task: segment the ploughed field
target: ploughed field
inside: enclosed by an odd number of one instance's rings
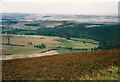
[[[85,52],[68,54],[60,55],[49,56],[34,58],[17,59],[13,60],[4,60],[2,64],[2,79],[5,80],[61,80],[59,79],[64,80],[117,80],[119,72],[118,71],[118,52],[120,49],[112,49],[108,50],[104,50],[93,52]]]

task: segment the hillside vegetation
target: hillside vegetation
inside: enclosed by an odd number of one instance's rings
[[[72,23],[68,23],[66,24],[65,22],[64,26],[60,26],[55,28],[39,28],[36,33],[37,33],[41,35],[57,36],[69,38],[83,38],[92,39],[96,40],[100,42],[100,47],[98,48],[103,49],[108,49],[120,47],[120,42],[119,44],[120,40],[119,36],[120,30],[119,25],[115,24],[117,25],[109,25],[101,24],[103,25],[99,24],[94,24],[84,23],[80,24]],[[96,25],[95,27],[88,28],[87,26],[91,26],[92,25]],[[101,26],[96,26],[99,25]]]
[[[117,80],[119,72],[118,71],[118,52],[120,49],[113,49],[109,50],[105,50],[93,52],[86,52],[70,54],[63,55],[47,56],[46,57],[30,58],[21,59],[9,60],[3,61],[2,72],[3,77],[1,78],[4,80],[61,80],[59,79],[64,80]]]
[[[77,38],[92,39],[99,41],[100,43],[99,49],[107,49],[116,48],[120,47],[120,43],[119,43],[120,41],[119,36],[120,30],[119,25],[115,24],[103,24],[87,23],[80,23],[74,22],[64,21],[63,25],[56,26],[51,28],[47,28],[43,27],[39,28],[36,30],[31,30],[15,29],[3,29],[3,33],[14,34],[18,34],[33,35],[37,35],[52,36],[59,36],[59,37],[71,39],[72,38]]]

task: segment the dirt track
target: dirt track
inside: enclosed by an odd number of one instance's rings
[[[58,54],[58,52],[53,50],[52,51],[48,51],[43,53],[33,54],[20,55],[12,55],[0,56],[0,60],[9,60],[14,59],[27,58],[39,57],[43,56],[47,56],[54,55]]]

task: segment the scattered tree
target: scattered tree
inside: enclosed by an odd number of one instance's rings
[[[34,45],[34,47],[36,47],[42,49],[46,48],[46,45],[42,43],[43,44],[38,45]]]

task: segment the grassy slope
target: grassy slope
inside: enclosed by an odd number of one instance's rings
[[[43,79],[45,80],[50,79],[48,80],[63,79],[65,80],[74,79],[80,80],[85,79],[89,80],[91,79],[98,80],[105,79],[110,80],[117,79],[118,75],[118,67],[117,69],[118,61],[118,49],[113,49],[109,50],[100,51],[92,52],[86,52],[71,54],[62,55],[50,56],[42,57],[38,58],[34,58],[20,59],[3,61],[3,73],[2,71],[3,76],[3,80],[23,80],[23,79],[30,80],[38,80]]]
[[[12,46],[4,45],[3,48],[4,51],[2,52],[6,54],[6,53],[13,54],[21,54],[36,53],[42,51],[41,49],[34,48],[34,45],[37,45],[43,43],[47,45],[48,47],[48,45],[51,46],[55,46],[59,44],[57,41],[55,41],[53,40],[57,38],[55,37],[46,37],[42,36],[38,37],[29,37],[19,36],[15,36],[10,38],[11,44],[22,45],[26,45],[24,47],[16,46]],[[3,37],[3,44],[6,44],[7,42],[7,38],[5,37]],[[33,45],[29,45],[26,43],[31,42],[33,43]],[[45,48],[48,49],[48,48],[49,47]]]
[[[38,49],[33,46],[36,45],[43,43],[47,46],[45,49],[46,50],[52,47],[60,46],[65,47],[81,48],[93,48],[98,46],[98,45],[86,43],[87,44],[83,44],[83,42],[73,41],[69,41],[66,39],[65,39],[58,37],[51,37],[45,36],[33,37],[17,36],[12,36],[10,39],[11,44],[21,45],[25,45],[24,47],[16,46],[3,45],[3,54],[23,54],[36,53],[41,51],[44,49]],[[3,44],[7,44],[7,36],[5,37],[6,36],[2,37],[2,42]],[[66,51],[60,50],[57,52],[62,53],[69,53],[71,52],[68,50],[64,50]],[[31,42],[33,43],[33,45],[29,45],[26,43]],[[70,51],[72,52],[81,52],[79,51]],[[61,42],[58,40],[64,40],[63,42],[61,41]]]

